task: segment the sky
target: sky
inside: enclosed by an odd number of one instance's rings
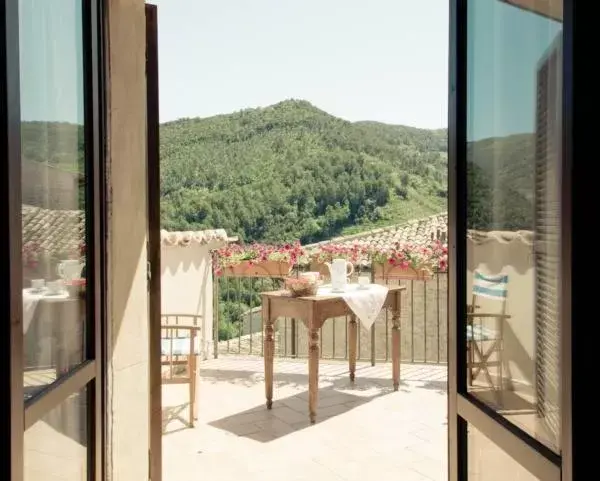
[[[187,117],[203,117],[273,104],[289,98],[303,99],[332,114],[351,121],[370,120],[428,128],[447,127],[448,43],[448,0],[248,0],[155,0],[158,6],[160,113],[161,122]]]
[[[536,127],[537,77],[539,67],[553,44],[562,31],[562,25],[558,22],[495,0],[479,0],[469,3],[467,15],[470,19],[467,30],[468,45],[467,116],[467,140],[506,136],[512,134],[534,132]]]
[[[83,83],[83,41],[81,0],[55,0],[42,2],[35,0],[19,0],[19,12],[21,116],[23,120],[50,121],[58,121],[83,124],[84,110]]]

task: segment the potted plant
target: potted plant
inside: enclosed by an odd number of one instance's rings
[[[329,277],[330,273],[326,263],[331,263],[333,259],[341,258],[356,265],[366,258],[367,248],[359,244],[342,244],[328,243],[315,248],[307,254],[310,261],[310,270],[318,272],[323,276]]]
[[[410,243],[397,243],[393,246],[382,248],[372,248],[369,253],[372,265],[374,278],[384,279],[425,280],[431,279],[435,271],[445,271],[447,264],[447,247],[438,240],[424,246]]]
[[[280,245],[272,245],[255,243],[246,245],[240,244],[230,244],[216,251],[214,258],[214,269],[216,274],[235,277],[286,277],[304,254],[303,250],[299,242]]]

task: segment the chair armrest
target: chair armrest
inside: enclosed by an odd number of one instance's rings
[[[468,318],[489,318],[506,319],[511,318],[511,316],[507,314],[489,313],[468,313],[466,314]]]
[[[174,330],[184,330],[195,331],[199,331],[202,329],[201,326],[178,325],[167,324],[169,325],[161,325],[160,330],[165,329],[165,330],[169,329]]]

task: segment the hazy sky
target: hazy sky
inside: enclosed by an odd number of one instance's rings
[[[535,131],[537,96],[537,77],[540,66],[554,42],[561,35],[562,27],[560,23],[496,0],[478,0],[469,4],[468,15],[471,20],[468,29],[468,124],[467,132],[468,140],[476,140],[488,137],[499,137],[517,133],[530,133]]]
[[[349,120],[373,120],[429,128],[447,127],[448,0],[196,0],[157,0],[159,24],[160,113],[162,122],[183,117],[209,116],[249,107],[266,106],[288,98],[304,99],[333,114]]]

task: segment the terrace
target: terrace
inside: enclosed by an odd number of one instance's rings
[[[319,405],[317,423],[311,426],[308,420],[307,330],[301,320],[280,318],[275,329],[275,393],[273,410],[265,408],[262,326],[260,292],[276,289],[282,285],[281,277],[253,273],[212,276],[213,252],[227,243],[227,235],[219,231],[200,234],[163,233],[163,318],[165,323],[179,322],[179,314],[196,315],[203,360],[198,364],[197,421],[192,429],[187,424],[189,404],[188,386],[167,384],[163,386],[163,423],[164,471],[166,481],[188,480],[191,472],[211,473],[224,480],[237,479],[357,480],[370,478],[429,481],[446,480],[446,379],[446,316],[447,276],[443,271],[426,278],[405,280],[373,278],[376,283],[405,284],[401,317],[401,383],[398,393],[392,389],[391,342],[391,315],[384,310],[369,330],[359,329],[356,380],[351,384],[348,375],[348,318],[329,319],[320,331]],[[379,230],[314,246],[309,249],[326,245],[378,245],[409,241],[425,243],[445,237],[445,216],[434,216],[396,228]],[[199,293],[190,286],[204,286]],[[360,266],[363,272],[372,272],[365,266]]]

